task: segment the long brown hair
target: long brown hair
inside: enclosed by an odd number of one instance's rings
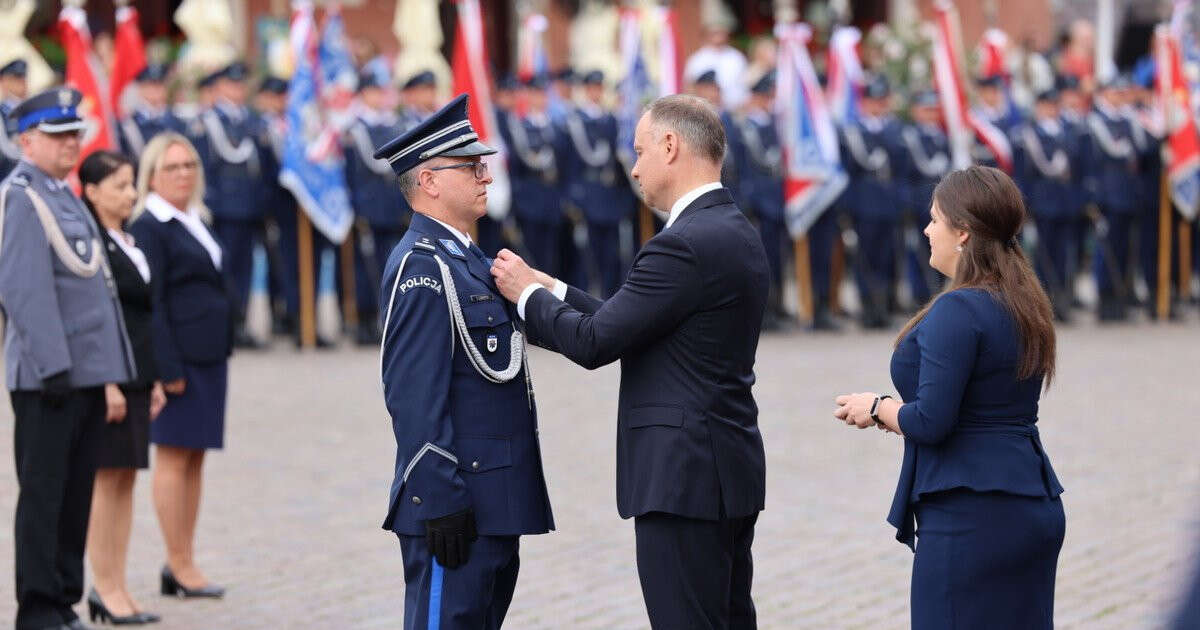
[[[919,311],[905,326],[897,338],[896,345],[925,317],[941,295],[959,288],[977,288],[986,290],[1003,304],[1014,319],[1022,347],[1016,376],[1021,379],[1042,375],[1048,388],[1055,374],[1056,340],[1050,301],[1017,241],[1017,236],[1025,221],[1026,213],[1021,193],[1011,178],[998,169],[982,166],[972,166],[946,175],[933,191],[933,202],[951,228],[967,232],[971,236],[964,245],[953,276],[943,291]]]

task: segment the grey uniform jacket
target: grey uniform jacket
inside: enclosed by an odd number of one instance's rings
[[[8,390],[41,390],[44,379],[66,370],[72,387],[85,387],[129,381],[136,373],[130,346],[97,224],[79,198],[59,180],[54,179],[24,159],[0,185],[0,306],[6,318],[4,352]],[[35,205],[35,197],[44,201],[44,216]]]

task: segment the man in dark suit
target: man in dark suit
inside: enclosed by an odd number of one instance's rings
[[[665,228],[641,249],[624,284],[612,298],[603,302],[532,269],[513,253],[502,250],[491,271],[502,294],[516,304],[530,338],[589,369],[622,360],[617,455],[617,497],[620,516],[635,518],[639,574],[651,625],[655,628],[756,628],[751,591],[753,530],[765,496],[765,461],[752,390],[754,360],[767,299],[770,271],[760,237],[719,182],[726,141],[720,117],[712,106],[696,96],[674,95],[658,99],[637,125],[634,144],[638,159],[632,171],[649,206],[671,211]]]

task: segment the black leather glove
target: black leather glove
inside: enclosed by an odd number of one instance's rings
[[[62,371],[43,379],[42,387],[42,394],[49,405],[56,408],[61,407],[71,390],[68,371]]]
[[[453,569],[467,562],[469,553],[470,543],[478,538],[473,510],[469,508],[443,517],[425,520],[427,546],[430,552],[443,567]]]

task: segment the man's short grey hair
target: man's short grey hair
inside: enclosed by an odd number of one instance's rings
[[[650,120],[656,126],[670,130],[677,134],[681,141],[702,157],[716,164],[722,164],[726,148],[726,134],[719,115],[714,107],[709,101],[693,95],[676,94],[658,98],[649,108]]]
[[[407,201],[411,204],[418,186],[418,178],[419,168],[414,167],[397,175],[397,183],[401,193]]]

